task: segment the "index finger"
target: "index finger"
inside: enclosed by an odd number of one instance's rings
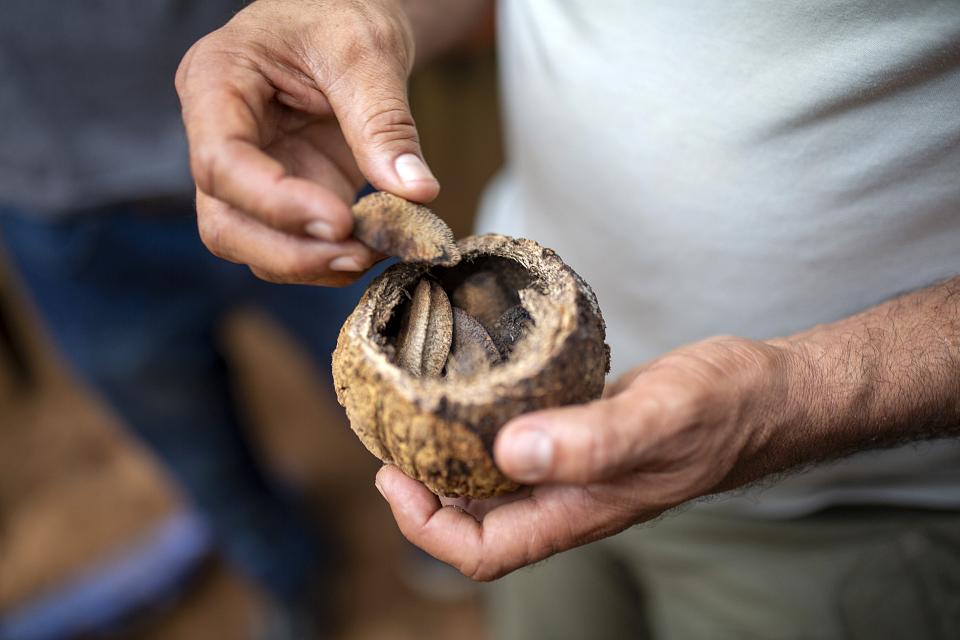
[[[352,230],[352,217],[348,204],[332,191],[315,182],[291,175],[280,162],[263,151],[267,143],[265,128],[273,124],[267,121],[276,114],[268,113],[277,91],[259,71],[229,58],[226,54],[209,54],[197,60],[197,54],[184,61],[185,68],[178,83],[185,126],[190,150],[190,166],[198,188],[205,193],[279,230],[302,235],[310,224],[310,235],[334,242],[346,239]]]
[[[542,560],[556,553],[618,532],[631,523],[623,510],[595,501],[588,489],[576,486],[537,487],[529,497],[493,509],[480,521],[456,506],[442,506],[438,498],[418,482],[408,477],[395,467],[386,465],[377,473],[377,484],[389,504],[400,530],[408,540],[440,560],[452,565],[468,577],[480,581],[494,580],[516,569]]]

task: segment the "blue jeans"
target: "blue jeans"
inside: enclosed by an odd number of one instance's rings
[[[101,396],[143,443],[161,459],[200,513],[205,516],[227,557],[283,603],[301,599],[308,584],[332,559],[291,498],[266,475],[236,413],[227,364],[217,337],[220,320],[237,306],[255,305],[269,312],[297,336],[326,373],[340,325],[360,295],[362,284],[339,290],[300,286],[275,286],[256,279],[245,267],[222,261],[209,254],[198,238],[192,206],[188,202],[162,210],[133,205],[111,207],[53,221],[10,209],[0,209],[0,228],[12,259],[54,339],[74,371]]]

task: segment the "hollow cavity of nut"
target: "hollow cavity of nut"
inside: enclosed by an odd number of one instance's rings
[[[480,268],[463,277],[453,274],[448,278],[452,291],[449,295],[432,271],[421,275],[409,296],[410,302],[400,309],[400,325],[396,340],[396,363],[411,375],[425,377],[441,377],[453,380],[464,380],[474,378],[509,358],[517,342],[525,335],[528,325],[532,322],[530,314],[517,302],[519,295],[503,284],[494,269]]]

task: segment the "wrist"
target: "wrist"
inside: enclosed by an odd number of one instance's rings
[[[873,378],[866,373],[875,366],[876,353],[863,353],[853,358],[842,336],[825,327],[818,327],[805,332],[766,342],[780,352],[781,372],[784,382],[784,396],[772,421],[763,452],[761,475],[780,472],[846,455],[862,447],[868,409],[876,392]]]
[[[814,345],[790,338],[763,341],[757,344],[757,366],[748,382],[741,385],[740,414],[734,417],[734,428],[747,430],[737,462],[717,490],[729,490],[812,461],[817,458],[817,445],[821,440],[825,416],[830,414],[823,392],[825,388],[823,362]]]

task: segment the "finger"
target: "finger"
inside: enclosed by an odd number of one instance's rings
[[[347,72],[326,94],[340,122],[347,141],[362,172],[375,187],[418,202],[429,202],[439,194],[439,184],[424,160],[415,123],[409,107],[406,83],[407,71],[400,63],[384,61],[382,57]]]
[[[348,237],[352,229],[352,219],[347,202],[319,184],[290,174],[282,164],[262,151],[269,141],[272,114],[270,110],[275,90],[258,71],[240,65],[220,54],[205,54],[201,51],[183,62],[187,67],[179,83],[184,122],[189,143],[191,171],[199,189],[273,228],[297,234],[305,233],[332,242]]]
[[[603,393],[603,398],[610,398],[620,394],[630,387],[636,378],[645,371],[646,366],[640,366],[634,368],[623,374],[605,386]]]
[[[333,193],[343,202],[352,202],[365,181],[356,166],[352,154],[334,120],[307,125],[298,130],[296,136],[286,136],[268,148],[268,152],[275,157],[283,159],[286,170],[293,175],[321,185]]]
[[[493,580],[520,567],[539,561],[556,553],[610,535],[625,528],[630,521],[627,511],[610,507],[593,500],[589,492],[579,487],[540,487],[532,496],[492,509],[480,523],[473,516],[453,506],[443,507],[438,499],[421,484],[407,477],[395,467],[385,465],[377,475],[377,485],[390,506],[397,524],[406,538],[435,557],[450,564],[472,579],[483,581]]]
[[[610,479],[637,467],[643,453],[651,443],[652,434],[657,433],[664,421],[670,419],[669,401],[654,393],[622,394],[587,404],[526,414],[511,421],[498,434],[494,447],[495,460],[506,475],[521,483],[585,483]]]
[[[399,528],[406,538],[438,559],[458,568],[463,572],[464,562],[475,556],[481,535],[479,522],[460,507],[453,505],[443,506],[439,498],[429,491],[425,486],[402,473],[398,468],[392,465],[386,465],[377,472],[375,484],[388,503]],[[464,541],[464,554],[448,541],[452,538],[459,538]]]
[[[333,243],[300,236],[295,236],[272,229],[234,210],[225,204],[198,191],[197,198],[198,228],[201,239],[213,254],[230,261],[249,265],[259,277],[276,282],[322,284],[340,286],[348,284],[383,257],[355,240]]]
[[[458,498],[452,498],[440,497],[440,503],[444,506],[455,506],[461,508],[479,521],[483,520],[486,514],[494,509],[518,500],[524,499],[530,495],[532,487],[524,487],[519,490],[508,494],[492,498],[484,499],[475,499],[462,497]]]

